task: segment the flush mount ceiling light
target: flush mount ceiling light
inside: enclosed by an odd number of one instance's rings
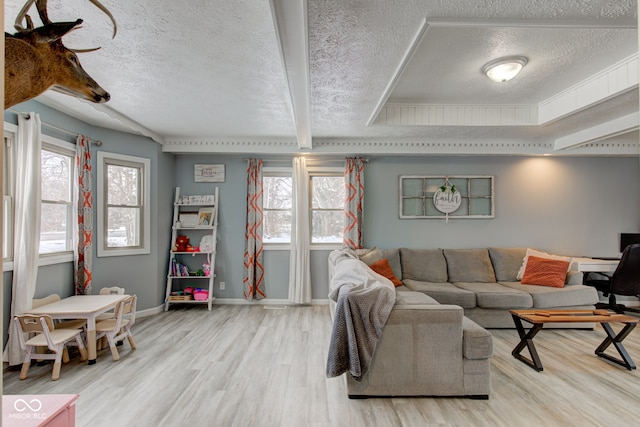
[[[527,58],[522,56],[513,56],[511,57],[506,57],[497,59],[490,62],[483,66],[482,71],[487,77],[496,82],[505,82],[515,77],[528,62]]]

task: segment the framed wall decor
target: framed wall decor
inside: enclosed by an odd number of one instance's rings
[[[399,219],[460,219],[464,218],[469,219],[477,218],[482,219],[490,219],[495,217],[494,188],[495,177],[488,175],[458,175],[454,176],[432,175],[407,175],[399,177]]]
[[[225,182],[225,164],[194,164],[194,182]]]
[[[179,216],[179,221],[181,225],[181,227],[188,228],[194,227],[197,225],[198,219],[198,214],[194,212],[195,213],[180,213]]]
[[[207,207],[203,208],[200,208],[198,212],[198,227],[209,227],[213,226],[213,220],[215,212],[216,207]]]

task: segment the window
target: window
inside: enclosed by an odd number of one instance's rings
[[[311,219],[311,243],[315,245],[328,244],[341,244],[343,240],[344,220],[344,201],[345,197],[344,172],[343,168],[309,168],[310,180],[308,184],[310,192],[308,212]],[[271,245],[271,249],[276,248],[279,243],[283,248],[291,242],[292,198],[293,181],[290,168],[264,168],[263,173],[263,243]]]
[[[73,208],[73,185],[75,158],[75,152],[72,145],[61,141],[56,144],[50,143],[51,139],[44,137],[41,152],[41,206],[40,229],[40,246],[39,251],[40,255],[52,254],[72,251]]]
[[[263,173],[263,243],[268,244],[289,244],[291,240],[292,198],[292,178],[290,169],[282,170],[264,168]]]
[[[150,253],[150,161],[148,159],[103,152],[98,152],[98,256],[114,256]]]
[[[399,207],[400,219],[431,218],[480,218],[487,219],[495,217],[494,191],[494,176],[487,175],[469,176],[426,176],[408,175],[399,177]],[[449,213],[437,206],[437,200],[433,199],[441,192],[444,192],[448,185],[452,191],[447,190],[446,194],[454,193],[458,199]],[[445,202],[452,196],[446,196]]]
[[[345,188],[343,173],[335,172],[330,174],[326,173],[311,173],[311,192],[310,196],[311,206],[311,244],[334,243],[342,243],[345,217],[344,212]]]
[[[5,123],[3,150],[3,221],[2,255],[4,264],[10,262],[13,258],[13,201],[15,185],[14,182],[14,157],[13,152],[15,135],[17,126]]]

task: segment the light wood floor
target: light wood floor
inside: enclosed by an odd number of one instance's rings
[[[97,365],[89,366],[77,359],[62,367],[60,380],[50,381],[51,365],[31,367],[28,380],[20,381],[17,372],[4,372],[4,394],[81,393],[77,403],[77,426],[86,426],[448,426],[632,426],[640,424],[640,374],[613,365],[595,356],[593,351],[604,337],[603,330],[543,330],[535,339],[545,370],[540,374],[513,358],[510,352],[518,340],[516,330],[494,330],[494,356],[492,362],[492,393],[488,402],[460,398],[396,398],[353,400],[347,398],[343,378],[326,379],[324,372],[330,332],[328,306],[264,309],[260,306],[216,306],[211,313],[201,306],[183,308],[176,307],[166,313],[138,320],[133,329],[138,349],[132,352],[126,342],[120,349],[121,360],[114,363],[108,349],[99,353]],[[636,328],[624,343],[636,363],[640,362],[640,328]]]

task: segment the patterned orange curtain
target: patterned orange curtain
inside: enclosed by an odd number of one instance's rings
[[[262,167],[263,163],[261,159],[249,159],[249,164],[247,170],[247,207],[245,241],[243,290],[245,299],[249,300],[258,299],[262,299],[266,297],[265,291],[263,261],[263,245],[262,241],[263,223],[263,194]]]
[[[352,249],[360,249],[363,243],[362,232],[363,213],[364,191],[364,159],[357,157],[355,158],[346,158],[345,181],[346,190],[345,195],[345,205],[344,209],[345,215],[345,228],[343,234],[343,245]]]
[[[93,204],[92,181],[92,158],[89,138],[83,135],[78,135],[76,142],[76,173],[75,188],[77,216],[77,226],[74,233],[74,270],[75,292],[78,295],[91,294],[92,278],[92,253],[93,231]]]

